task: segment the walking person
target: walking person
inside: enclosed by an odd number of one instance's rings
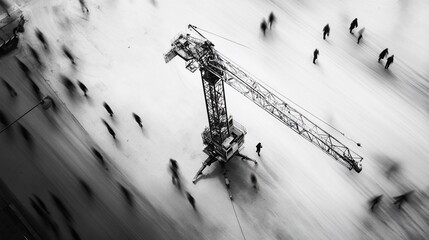
[[[78,80],[77,83],[78,81],[78,85],[80,89],[81,89],[84,94],[85,97],[87,97],[87,93],[88,89],[87,88],[82,82]]]
[[[28,47],[32,56],[33,56],[37,63],[38,63],[41,67],[42,63],[40,59],[39,55],[36,50],[29,45],[28,46]]]
[[[106,110],[110,115],[112,117],[113,116],[113,112],[109,105],[105,102],[103,102],[103,105]]]
[[[65,217],[68,222],[72,222],[73,220],[72,216],[69,211],[61,200],[54,194],[50,192],[50,195],[56,206],[60,211],[64,217]]]
[[[410,191],[405,193],[401,195],[394,197],[394,201],[393,204],[397,205],[398,209],[401,209],[401,207],[404,202],[408,202],[412,193],[415,191],[413,190]]]
[[[107,122],[103,119],[102,120],[106,127],[108,131],[115,140],[116,140],[116,135],[114,131]]]
[[[7,126],[9,124],[9,120],[5,114],[0,110],[0,123],[1,123],[5,126]]]
[[[103,157],[99,151],[92,147],[91,149],[93,153],[96,157],[100,164],[107,170],[108,170],[107,165]]]
[[[391,64],[393,63],[394,59],[394,55],[393,55],[389,57],[388,56],[387,61],[385,67],[385,69],[388,69]]]
[[[251,173],[250,178],[252,184],[254,189],[258,188],[257,187],[257,179],[255,175],[256,174]]]
[[[195,211],[196,207],[195,204],[195,200],[193,196],[188,192],[186,192],[186,196],[189,202]]]
[[[140,116],[136,115],[138,114],[132,113],[133,116],[135,120],[138,124],[140,127],[141,129],[143,125],[142,125]]]
[[[260,26],[261,30],[262,31],[264,36],[265,36],[267,28],[267,23],[265,19],[263,19]]]
[[[30,73],[30,69],[20,60],[16,57],[15,56],[16,62],[17,60],[18,65],[20,68],[24,73],[26,77],[29,77]]]
[[[129,190],[122,185],[118,183],[121,191],[125,198],[128,204],[131,206],[133,205],[133,198]]]
[[[170,158],[170,168],[172,175],[172,180],[173,184],[178,184],[179,187],[180,185],[180,181],[178,173],[178,164],[176,160]]]
[[[371,212],[374,212],[376,207],[380,204],[379,203],[381,200],[383,196],[383,194],[379,195],[369,200],[369,203]]]
[[[352,30],[357,27],[358,27],[358,20],[356,17],[351,23],[349,28],[350,32],[351,34],[352,32]]]
[[[62,48],[62,50],[66,57],[70,60],[73,65],[75,65],[75,61],[74,57],[70,51],[67,47],[63,45]]]
[[[317,64],[316,63],[315,61],[317,60],[319,54],[319,50],[317,49],[315,49],[313,55],[313,64]]]
[[[380,60],[385,58],[389,53],[388,52],[388,48],[384,49],[379,55],[378,62],[380,62]]]
[[[363,33],[365,30],[365,28],[363,28],[358,31],[359,36],[358,34],[357,44],[359,44],[361,39],[362,39],[363,35]]]
[[[85,0],[79,0],[79,2],[81,6],[82,12],[85,13],[89,13],[89,10],[86,5]]]
[[[46,51],[48,48],[48,44],[44,35],[40,30],[36,28],[35,32],[36,36],[38,39],[43,45]]]
[[[276,18],[273,12],[272,11],[269,15],[268,20],[270,30],[273,24],[276,20]]]
[[[262,147],[262,144],[259,142],[256,146],[256,151],[258,155],[259,157],[260,155],[260,151]]]
[[[11,97],[16,97],[17,95],[16,91],[15,90],[7,81],[2,78],[0,78],[1,79],[3,84],[9,93]]]
[[[323,39],[327,39],[326,38],[327,35],[329,38],[330,28],[329,24],[327,24],[323,29]]]

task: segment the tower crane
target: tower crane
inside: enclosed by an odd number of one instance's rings
[[[194,30],[199,36],[193,36],[189,34],[180,34],[173,40],[170,50],[164,55],[165,63],[169,62],[177,55],[184,60],[189,71],[194,72],[199,69],[201,75],[209,126],[205,128],[202,134],[203,142],[205,146],[204,151],[208,156],[194,178],[194,183],[201,174],[205,167],[216,161],[223,164],[235,156],[240,156],[245,160],[257,162],[240,153],[239,150],[244,142],[245,128],[228,115],[224,88],[224,84],[229,85],[264,110],[288,127],[318,147],[324,152],[346,166],[350,170],[354,169],[358,174],[362,169],[362,162],[363,158],[354,152],[330,134],[318,126],[274,93],[258,82],[242,69],[215,49],[213,43],[206,38],[198,31],[196,26],[188,25],[189,29]],[[229,181],[224,173],[227,187],[229,188]]]

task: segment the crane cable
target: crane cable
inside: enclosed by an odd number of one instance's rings
[[[192,26],[193,28],[198,29],[200,30],[208,33],[214,35],[223,39],[231,42],[246,48],[251,49],[251,48],[245,45],[232,40],[227,38],[214,33],[200,28],[193,25]]]
[[[237,214],[235,209],[234,204],[231,198],[230,200],[231,204],[234,211],[235,216],[238,224],[240,228],[240,230],[242,234],[244,240],[246,240],[246,237],[245,236],[241,225]]]

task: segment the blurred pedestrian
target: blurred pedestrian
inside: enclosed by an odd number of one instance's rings
[[[31,54],[36,61],[41,67],[42,64],[41,59],[40,59],[39,55],[36,50],[29,45],[28,46],[28,47],[30,51]]]
[[[81,89],[84,94],[85,98],[87,96],[87,92],[88,90],[86,86],[81,82],[78,80],[77,83],[78,81],[78,85],[80,89]]]
[[[319,50],[317,49],[315,49],[313,55],[313,63],[316,64],[315,62],[317,59],[319,54]]]
[[[70,225],[68,225],[70,231],[71,237],[72,235],[73,240],[81,240],[80,236],[78,234],[74,228]]]
[[[276,18],[273,12],[272,11],[269,15],[268,19],[269,25],[270,30],[273,24],[276,20]]]
[[[96,149],[92,147],[91,149],[93,153],[96,157],[99,162],[103,167],[107,169],[106,163],[103,157],[100,152],[96,150]]]
[[[9,93],[11,97],[13,97],[17,96],[17,94],[15,90],[7,81],[2,78],[0,78],[1,79],[3,84]]]
[[[178,173],[178,165],[177,161],[171,158],[170,159],[170,168],[172,175],[172,180],[173,184],[176,184],[177,183],[179,187],[180,185],[180,181]]]
[[[260,25],[261,31],[263,32],[264,36],[265,36],[267,28],[267,23],[265,19],[263,19]]]
[[[20,60],[16,57],[15,56],[16,62],[17,60],[18,65],[20,68],[24,73],[26,77],[29,77],[30,73],[30,69]]]
[[[48,210],[46,205],[45,204],[37,195],[33,194],[33,196],[37,202],[37,203],[49,216],[50,212]]]
[[[363,28],[358,31],[358,35],[357,44],[359,44],[361,39],[362,39],[364,31],[365,31],[365,27]]]
[[[330,31],[330,27],[328,23],[323,29],[323,39],[327,39],[326,38],[327,35],[329,38]]]
[[[70,51],[67,47],[63,45],[62,48],[62,50],[66,57],[70,60],[73,65],[75,65],[75,61],[74,57]]]
[[[5,114],[0,110],[0,123],[1,123],[6,126],[9,124],[9,120]]]
[[[394,201],[393,204],[397,205],[398,209],[401,209],[401,207],[404,202],[408,202],[412,193],[415,191],[413,190],[410,191],[405,193],[401,195],[394,197]]]
[[[42,99],[42,94],[39,87],[37,85],[32,79],[33,78],[29,77],[29,81],[33,92],[37,99],[40,100]]]
[[[32,137],[30,133],[25,127],[20,124],[18,124],[20,132],[23,137],[27,142],[31,142],[32,141]]]
[[[103,102],[103,105],[106,110],[110,115],[112,117],[113,116],[113,112],[109,105],[105,102]]]
[[[258,155],[259,157],[260,155],[260,153],[262,146],[263,145],[259,142],[256,146],[256,151]]]
[[[133,116],[135,120],[138,124],[140,127],[141,129],[142,127],[142,125],[140,116],[136,115],[138,114],[132,113]]]
[[[252,184],[254,189],[258,188],[257,187],[257,179],[255,175],[256,174],[251,173],[250,178]]]
[[[358,20],[356,17],[351,23],[349,28],[350,32],[351,34],[352,32],[352,30],[357,27],[358,27]]]
[[[79,184],[83,189],[87,196],[91,198],[93,197],[93,191],[85,181],[79,178],[78,180]]]
[[[380,60],[385,58],[389,53],[388,52],[388,48],[384,49],[379,55],[378,62],[380,62]]]
[[[72,80],[69,78],[63,75],[61,75],[62,82],[65,87],[66,87],[70,94],[74,94],[76,91],[76,87]]]
[[[376,196],[373,198],[369,200],[369,203],[371,212],[374,212],[375,208],[379,205],[379,203],[381,200],[383,196],[383,194]]]
[[[102,119],[102,120],[106,127],[108,131],[114,139],[116,139],[116,135],[114,131],[106,121]]]
[[[131,194],[129,190],[123,186],[124,185],[119,184],[120,189],[122,193],[126,199],[127,203],[131,206],[133,205],[133,199]]]
[[[35,31],[36,36],[38,39],[43,45],[46,51],[48,48],[48,44],[44,35],[37,27]]]
[[[388,69],[391,64],[393,63],[394,59],[394,55],[393,55],[389,57],[388,56],[387,61],[385,67],[385,69]]]
[[[50,192],[49,192],[51,197],[54,202],[54,203],[58,209],[62,214],[68,222],[72,222],[73,220],[72,216],[69,211],[61,200],[54,194]]]
[[[188,192],[186,192],[186,196],[189,202],[193,208],[194,209],[196,208],[195,204],[195,200],[193,196]]]
[[[85,0],[79,0],[79,2],[81,6],[82,12],[85,13],[89,13],[89,10],[86,5]]]

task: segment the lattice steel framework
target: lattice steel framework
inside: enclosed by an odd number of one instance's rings
[[[214,45],[209,41],[205,39],[200,39],[192,37],[189,35],[180,35],[172,44],[172,49],[164,56],[167,63],[175,56],[178,55],[186,61],[186,68],[193,72],[199,67],[203,81],[204,91],[211,135],[216,142],[221,144],[225,138],[229,136],[226,106],[223,81],[297,133],[349,168],[359,172],[362,170],[362,162],[363,158],[351,150],[334,137],[318,126],[296,110],[266,87],[259,83],[251,76],[214,49]],[[191,26],[195,31],[195,27]]]

